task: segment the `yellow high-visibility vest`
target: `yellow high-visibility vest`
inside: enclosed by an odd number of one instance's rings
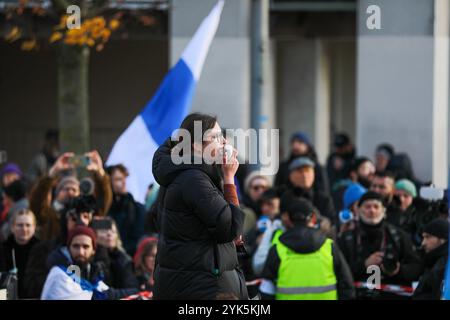
[[[289,248],[279,241],[280,233],[274,242],[280,261],[277,284],[276,297],[277,300],[337,300],[336,277],[334,272],[332,250],[332,240],[327,239],[319,250],[313,253],[301,254],[296,252]]]

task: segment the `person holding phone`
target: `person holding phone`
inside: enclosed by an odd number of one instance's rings
[[[242,245],[241,238],[244,220],[244,214],[240,208],[234,183],[234,177],[238,168],[237,153],[235,149],[229,158],[224,150],[227,142],[215,117],[194,112],[186,117],[181,125],[178,138],[183,137],[176,142],[168,140],[156,151],[153,160],[153,175],[161,187],[157,202],[157,220],[160,231],[154,276],[154,299],[216,299],[220,293],[231,293],[241,299],[248,299],[244,278],[238,263],[236,245]],[[172,161],[178,152],[188,161],[177,165]],[[200,124],[202,137],[196,137],[193,129]]]
[[[32,190],[30,196],[30,208],[36,215],[38,223],[38,227],[37,231],[40,239],[45,240],[57,238],[60,231],[60,224],[59,222],[60,214],[64,209],[65,205],[72,199],[80,195],[80,184],[78,179],[75,174],[76,167],[74,162],[75,154],[71,152],[66,152],[61,155],[50,169],[47,175],[39,179]],[[83,155],[90,159],[85,169],[90,173],[95,185],[94,197],[99,205],[96,215],[105,215],[111,204],[112,198],[112,194],[109,177],[103,168],[103,162],[98,152],[94,150]]]
[[[96,233],[98,244],[107,249],[107,254],[109,259],[111,272],[110,279],[111,286],[122,289],[131,288],[138,289],[138,282],[133,271],[133,263],[131,257],[127,254],[122,246],[122,242],[118,230],[117,226],[114,220],[108,217],[95,217],[91,223],[91,226]]]

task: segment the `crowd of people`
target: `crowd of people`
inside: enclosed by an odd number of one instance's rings
[[[128,169],[121,164],[105,167],[99,153],[95,150],[85,153],[85,163],[75,153],[60,153],[57,132],[48,131],[42,151],[33,159],[27,172],[14,163],[3,164],[0,173],[1,194],[0,213],[0,272],[17,280],[15,299],[120,299],[150,291],[155,299],[357,299],[440,299],[448,256],[448,208],[446,194],[440,199],[428,199],[420,196],[420,188],[431,183],[419,181],[414,174],[409,156],[395,151],[390,144],[380,144],[373,155],[359,156],[345,133],[335,134],[332,152],[323,166],[318,160],[314,147],[306,133],[298,132],[291,137],[289,157],[282,162],[275,177],[266,176],[244,164],[238,165],[236,151],[223,165],[193,164],[174,165],[170,157],[176,144],[169,139],[155,153],[152,170],[156,183],[149,187],[145,204],[135,201],[126,184]],[[194,132],[193,121],[201,121],[205,130],[210,129],[211,133],[204,145],[191,144],[194,158],[206,148],[218,153],[227,142],[215,117],[192,113],[183,122],[181,128]]]

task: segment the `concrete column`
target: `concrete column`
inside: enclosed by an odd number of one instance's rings
[[[419,179],[433,181],[438,187],[446,187],[448,179],[448,61],[449,57],[448,46],[448,38],[449,4],[447,0],[424,1],[420,0],[359,0],[358,17],[357,82],[357,147],[360,154],[372,156],[376,145],[383,142],[391,142],[398,152],[406,152],[411,156],[415,172]],[[372,15],[366,11],[370,5],[376,5],[381,11],[381,29],[369,30],[366,20]]]
[[[280,40],[277,45],[278,77],[277,99],[278,103],[278,125],[283,130],[281,143],[286,157],[289,150],[289,139],[293,132],[301,130],[309,134],[318,152],[319,159],[323,164],[329,152],[329,134],[330,122],[329,118],[330,104],[330,85],[329,58],[326,43],[320,39],[297,39],[284,41]]]

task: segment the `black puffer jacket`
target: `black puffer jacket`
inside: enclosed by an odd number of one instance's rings
[[[221,180],[218,167],[207,165],[186,164],[176,165],[171,161],[170,152],[170,142],[169,140],[156,151],[153,160],[153,174],[156,180],[161,185],[157,214],[157,224],[160,228],[160,235],[156,260],[154,295],[155,299],[216,299],[218,293],[231,293],[242,299],[247,299],[245,283],[239,268],[234,240],[242,232],[244,217],[244,213],[237,207],[228,203],[224,198],[222,191]]]

